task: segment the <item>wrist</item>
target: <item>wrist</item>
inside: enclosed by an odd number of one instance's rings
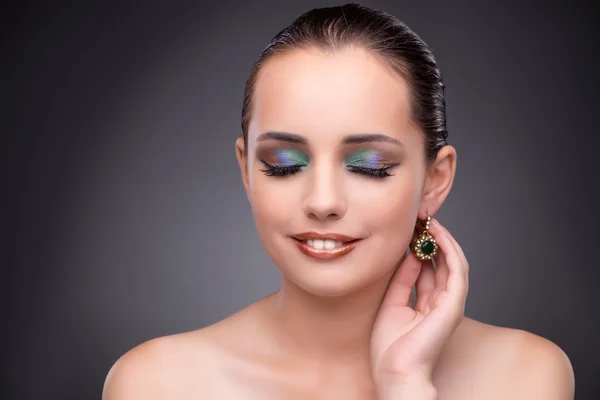
[[[391,377],[384,383],[377,385],[377,400],[438,400],[438,392],[431,380],[421,376],[404,376],[402,377]]]

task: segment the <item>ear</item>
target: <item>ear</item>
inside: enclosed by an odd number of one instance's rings
[[[439,149],[436,159],[427,168],[427,174],[422,198],[418,213],[418,218],[422,220],[426,220],[426,214],[435,215],[445,200],[449,193],[454,179],[456,168],[456,151],[454,147],[447,145]]]
[[[236,155],[240,169],[243,184],[248,196],[248,189],[249,185],[248,180],[248,167],[247,156],[245,150],[244,139],[240,137],[236,140],[235,144],[236,150]]]

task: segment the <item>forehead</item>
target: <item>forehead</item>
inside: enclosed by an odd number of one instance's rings
[[[249,131],[250,137],[266,130],[277,130],[306,135],[342,135],[354,133],[383,133],[406,140],[416,129],[410,119],[409,89],[402,77],[387,65],[366,51],[359,49],[350,49],[327,54],[314,50],[299,49],[269,60],[259,72],[253,99],[253,113]]]

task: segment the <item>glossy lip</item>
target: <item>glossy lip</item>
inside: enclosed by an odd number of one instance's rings
[[[349,236],[340,234],[332,233],[321,234],[314,232],[306,232],[292,236],[292,239],[302,253],[313,258],[323,260],[329,260],[342,257],[352,251],[357,246],[361,239],[353,238]],[[316,249],[310,246],[309,247],[305,240],[333,240],[343,242],[342,245],[333,249]]]
[[[311,240],[332,240],[346,243],[351,241],[360,240],[346,235],[335,233],[328,233],[322,234],[314,232],[306,232],[291,236],[294,238],[302,241]]]

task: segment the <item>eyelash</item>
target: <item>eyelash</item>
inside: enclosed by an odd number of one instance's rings
[[[382,168],[376,169],[357,166],[346,167],[351,172],[362,174],[378,178],[385,178],[393,175],[388,173],[388,169],[389,169],[396,165],[392,165]]]
[[[262,170],[267,176],[282,176],[291,175],[301,171],[302,167],[301,165],[282,166],[276,166],[269,163],[263,160],[260,160],[269,168]],[[346,168],[351,172],[378,178],[385,178],[393,175],[388,172],[389,169],[400,164],[394,164],[383,168],[376,169],[357,166],[351,166]]]
[[[268,176],[280,176],[291,175],[301,171],[302,167],[301,165],[281,166],[276,166],[269,163],[263,160],[260,161],[267,166],[267,169],[261,170],[263,172]]]

